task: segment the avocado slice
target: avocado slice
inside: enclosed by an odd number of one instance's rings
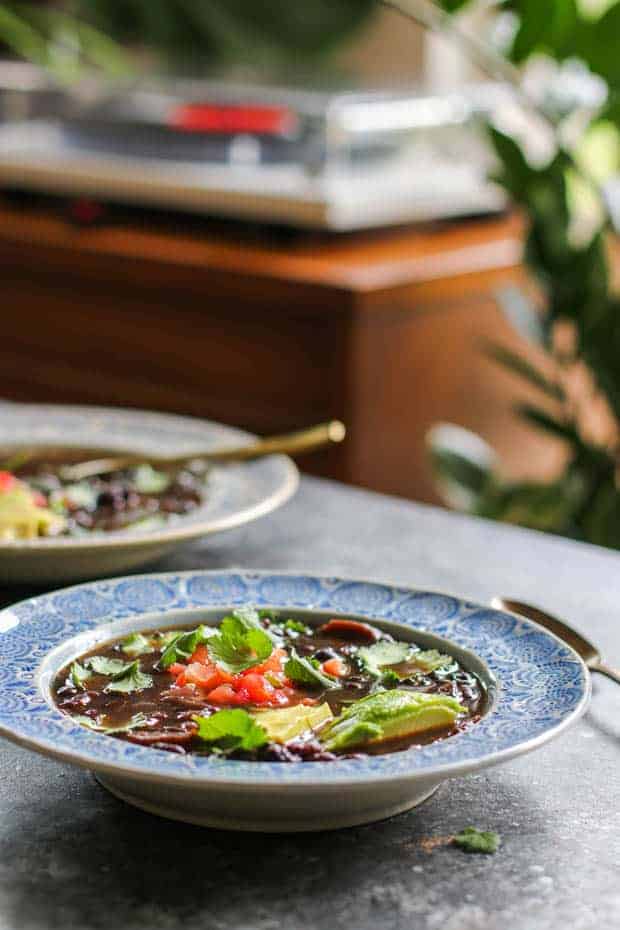
[[[315,728],[334,718],[329,706],[326,702],[318,706],[311,706],[300,704],[287,707],[252,712],[255,721],[263,727],[271,741],[284,743],[294,738],[304,732]]]
[[[40,536],[54,535],[62,531],[65,525],[64,519],[45,507],[38,506],[31,490],[25,483],[17,482],[11,488],[0,495],[0,539],[6,540],[23,539],[30,539]]]
[[[328,751],[353,748],[450,726],[455,722],[459,714],[464,713],[468,710],[456,700],[446,695],[395,689],[375,693],[352,704],[321,733],[321,741]]]

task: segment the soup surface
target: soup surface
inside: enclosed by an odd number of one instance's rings
[[[86,449],[83,453],[67,452],[60,461],[58,455],[50,461],[34,460],[14,464],[0,471],[0,538],[5,540],[64,535],[78,536],[93,532],[155,528],[176,515],[186,514],[202,504],[206,494],[206,467],[199,462],[181,470],[157,470],[146,464],[75,482],[63,479],[63,466],[99,457]]]
[[[395,639],[370,624],[338,617],[316,628],[272,611],[258,611],[248,607],[230,612],[216,627],[203,625],[191,630],[149,630],[100,646],[63,669],[57,676],[52,689],[59,709],[85,726],[118,739],[177,753],[224,754],[231,757],[259,761],[329,761],[345,756],[393,752],[452,736],[479,721],[487,697],[482,682],[449,655]]]

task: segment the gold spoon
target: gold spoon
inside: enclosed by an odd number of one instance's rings
[[[517,614],[532,620],[554,634],[574,649],[580,656],[590,671],[601,673],[620,685],[620,673],[605,663],[599,651],[592,643],[571,627],[558,618],[543,611],[539,608],[519,601],[496,597],[491,600],[491,606]]]
[[[263,438],[248,444],[212,450],[198,451],[178,457],[166,457],[151,459],[135,455],[124,455],[104,458],[63,466],[58,473],[63,481],[78,481],[94,476],[107,474],[122,469],[147,463],[160,468],[178,468],[194,460],[218,463],[238,462],[278,453],[282,454],[297,455],[309,452],[331,443],[340,443],[346,436],[346,427],[337,419],[302,430],[287,434]]]

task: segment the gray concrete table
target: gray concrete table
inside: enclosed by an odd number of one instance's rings
[[[487,772],[447,783],[421,808],[379,824],[332,833],[279,836],[229,834],[163,821],[123,805],[107,794],[89,774],[23,751],[5,742],[0,746],[0,930],[125,928],[203,930],[364,930],[611,930],[620,926],[620,690],[609,681],[598,679],[589,713],[572,730],[540,751]],[[307,478],[293,503],[259,523],[189,548],[156,567],[163,569],[257,567],[349,575],[454,592],[484,602],[497,592],[533,601],[569,619],[599,642],[609,657],[620,661],[620,556],[605,550],[468,518]],[[495,856],[476,856],[427,842],[471,824],[500,831],[504,844]]]

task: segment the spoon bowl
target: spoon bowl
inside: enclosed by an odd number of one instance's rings
[[[597,672],[620,684],[620,673],[606,664],[600,652],[596,646],[573,628],[558,618],[532,605],[515,600],[498,597],[494,597],[491,602],[493,607],[523,616],[535,622],[551,632],[574,649],[582,659],[591,672]]]

